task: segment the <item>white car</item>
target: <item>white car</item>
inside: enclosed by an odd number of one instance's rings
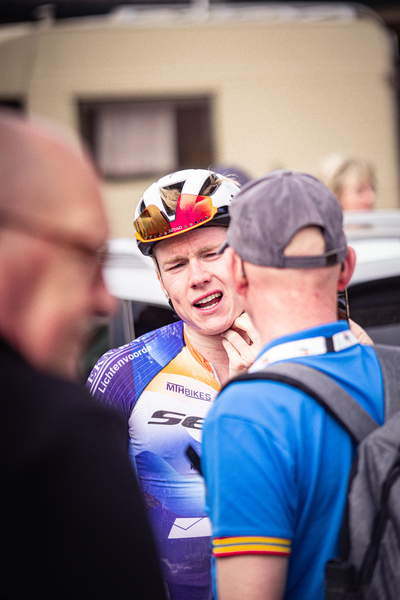
[[[356,268],[348,289],[350,316],[365,329],[376,343],[385,343],[400,346],[400,210],[384,211],[377,211],[345,213],[345,231],[350,245],[355,249],[357,258]],[[85,378],[99,357],[110,348],[120,346],[145,333],[174,321],[177,317],[168,304],[159,284],[151,258],[143,256],[137,248],[135,238],[112,239],[109,243],[109,256],[105,268],[105,281],[111,293],[119,300],[118,309],[110,319],[100,319],[94,328],[91,343],[82,368]]]
[[[365,212],[345,212],[344,217],[345,232],[349,243],[355,250],[357,259],[355,270],[348,289],[350,316],[365,329],[376,343],[383,343],[400,346],[400,210],[376,210]]]

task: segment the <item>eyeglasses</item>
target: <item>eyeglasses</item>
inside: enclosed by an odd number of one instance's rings
[[[157,241],[172,237],[183,232],[189,231],[196,227],[209,221],[213,218],[218,211],[213,205],[211,197],[188,194],[181,194],[178,199],[177,204],[175,221],[170,222],[165,214],[156,205],[149,205],[137,218],[133,224],[136,231],[135,236],[140,242],[147,243]]]
[[[0,211],[0,228],[13,229],[34,237],[54,244],[69,250],[77,252],[82,256],[87,263],[96,268],[96,273],[101,273],[109,257],[109,254],[106,243],[97,249],[93,249],[77,240],[68,237],[65,232],[60,232],[45,230],[42,225],[37,225],[27,218],[23,216],[4,211]]]

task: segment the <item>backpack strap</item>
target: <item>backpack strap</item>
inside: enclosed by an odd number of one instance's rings
[[[357,443],[379,426],[376,422],[363,407],[329,376],[318,370],[302,363],[284,361],[266,367],[262,370],[237,376],[228,383],[222,389],[234,382],[241,381],[265,379],[275,381],[279,381],[300,389],[321,404],[350,434]]]
[[[385,421],[396,413],[400,409],[400,347],[381,345],[375,345],[374,348],[379,360],[383,379],[385,403]]]

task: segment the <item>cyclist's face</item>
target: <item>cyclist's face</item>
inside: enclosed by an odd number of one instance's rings
[[[229,275],[225,255],[217,255],[216,250],[225,239],[226,233],[226,228],[220,227],[203,227],[182,235],[162,241],[155,246],[155,255],[160,271],[160,281],[164,292],[171,300],[176,312],[186,325],[201,334],[213,336],[227,330],[243,309],[241,300],[237,295]]]

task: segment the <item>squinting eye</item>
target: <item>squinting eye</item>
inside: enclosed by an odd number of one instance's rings
[[[179,268],[183,266],[183,263],[179,263],[175,264],[171,266],[167,269],[166,269],[167,271],[172,270]]]

